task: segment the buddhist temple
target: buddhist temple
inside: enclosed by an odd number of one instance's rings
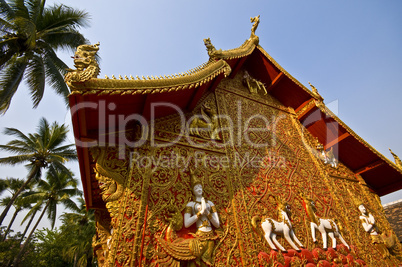
[[[366,142],[327,108],[317,88],[304,86],[279,65],[260,45],[256,31],[260,20],[260,16],[251,18],[251,35],[240,47],[229,50],[216,49],[209,38],[204,40],[209,60],[195,68],[182,73],[167,76],[135,77],[124,75],[99,78],[100,69],[95,56],[101,48],[100,44],[79,46],[74,57],[75,70],[70,70],[65,79],[71,90],[69,101],[87,209],[95,209],[97,234],[92,242],[99,266],[399,266],[402,262],[402,248],[385,216],[379,197],[402,188],[402,167],[393,163]]]

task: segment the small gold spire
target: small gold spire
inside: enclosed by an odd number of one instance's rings
[[[308,82],[312,89],[312,91],[313,95],[317,98],[316,99],[322,102],[324,99],[318,92],[317,88],[314,86],[309,82]]]
[[[112,78],[112,79],[116,79],[116,78],[113,73]]]
[[[402,169],[402,162],[400,158],[394,153],[393,153],[391,149],[389,148],[390,153],[391,153],[394,158],[394,159],[396,166],[397,166]]]

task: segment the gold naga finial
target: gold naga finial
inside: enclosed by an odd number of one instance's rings
[[[255,32],[258,27],[260,20],[260,15],[257,16],[253,18],[254,17],[250,17],[250,22],[254,23],[253,24],[251,30],[252,34],[251,32],[252,36],[256,36],[255,33]]]
[[[259,42],[259,37],[255,34],[256,30],[258,27],[260,20],[260,15],[259,15],[255,17],[250,17],[250,22],[254,23],[253,24],[251,30],[250,40],[254,41],[256,46]]]
[[[390,153],[391,153],[394,158],[396,166],[397,166],[402,169],[402,162],[400,158],[389,148]]]
[[[98,53],[100,43],[98,43],[93,45],[85,44],[78,46],[73,58],[74,60],[74,67],[77,69],[67,69],[67,73],[65,77],[65,81],[70,87],[74,87],[74,83],[84,82],[92,78],[96,78],[99,74],[100,70],[96,57],[97,51]]]
[[[318,92],[317,88],[314,86],[309,82],[308,82],[311,88],[312,88],[312,92],[313,94],[316,98],[318,100],[322,102],[324,99]]]
[[[217,50],[213,45],[210,39],[211,38],[207,38],[203,40],[207,50],[208,54],[211,60],[212,59],[220,59],[222,56],[222,49]]]

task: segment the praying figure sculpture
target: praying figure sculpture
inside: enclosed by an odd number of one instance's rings
[[[371,240],[372,238],[372,243],[375,244],[382,254],[384,258],[389,257],[390,255],[386,245],[386,238],[383,237],[385,236],[380,235],[378,230],[374,216],[370,213],[367,210],[363,204],[359,204],[358,208],[361,213],[361,215],[359,218],[365,231],[370,234]]]
[[[184,217],[177,208],[172,207],[172,214],[165,234],[160,236],[156,236],[156,240],[160,247],[156,261],[154,266],[164,267],[181,266],[182,261],[186,263],[188,267],[195,267],[199,266],[204,267],[213,265],[213,253],[215,245],[215,240],[219,237],[214,234],[213,227],[220,228],[220,223],[216,207],[213,202],[206,200],[203,196],[203,188],[200,180],[192,173],[190,173],[191,181],[191,186],[194,196],[194,200],[186,204]],[[176,235],[176,231],[180,231],[183,225],[184,220],[184,227],[188,228],[195,224],[197,231],[185,237],[180,237]]]
[[[220,226],[219,219],[216,207],[213,202],[206,200],[203,196],[203,188],[200,180],[195,177],[194,174],[191,174],[191,180],[194,197],[194,201],[190,201],[186,206],[184,217],[184,226],[187,228],[195,223],[197,227],[197,232],[192,236],[199,242],[192,242],[190,245],[190,250],[194,251],[196,257],[197,257],[196,261],[191,263],[190,266],[196,266],[195,263],[202,266],[208,265],[208,266],[212,265],[212,255],[214,247],[214,240],[218,238],[213,231],[212,226],[219,228]]]

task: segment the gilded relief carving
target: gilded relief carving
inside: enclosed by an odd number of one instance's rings
[[[219,123],[218,116],[216,108],[207,102],[207,103],[203,104],[201,108],[201,114],[193,117],[189,126],[189,134],[194,136],[201,137],[206,136],[211,139],[216,140],[221,140],[219,128]]]
[[[316,149],[311,148],[313,154],[323,162],[323,163],[328,165],[336,169],[338,166],[338,161],[335,156],[333,152],[333,148],[331,147],[332,148],[328,151],[324,151],[324,146],[319,142],[317,138],[316,139]]]
[[[211,266],[213,263],[213,257],[215,241],[218,237],[211,227],[220,228],[220,223],[217,209],[213,202],[204,198],[201,180],[191,173],[191,187],[193,188],[194,200],[187,203],[184,213],[184,227],[188,228],[196,223],[197,232],[191,233],[191,238],[177,238],[175,231],[181,230],[183,223],[183,219],[180,212],[177,211],[171,219],[164,238],[160,237],[156,238],[164,253],[160,253],[158,262],[159,266],[179,266],[180,261],[190,261],[188,266]]]
[[[101,181],[107,177],[110,185],[101,184],[106,201],[121,193],[114,201],[110,235],[105,234],[104,240],[109,239],[110,249],[105,261],[112,266],[251,266],[258,264],[268,267],[278,263],[284,264],[290,257],[296,266],[303,266],[308,263],[319,265],[326,261],[334,264],[349,263],[364,265],[382,256],[365,231],[359,219],[359,210],[351,204],[348,189],[374,207],[373,216],[381,229],[387,229],[388,224],[381,213],[379,205],[363,183],[363,179],[340,163],[336,169],[321,163],[310,148],[316,149],[315,140],[298,121],[295,114],[270,95],[252,95],[242,82],[244,70],[240,70],[233,79],[224,79],[213,93],[206,94],[192,113],[185,113],[186,120],[195,114],[202,114],[206,108],[213,108],[216,116],[229,115],[230,119],[221,119],[217,125],[223,129],[232,127],[231,131],[222,131],[216,143],[208,133],[199,131],[200,136],[191,135],[212,122],[212,115],[200,116],[201,122],[193,125],[202,126],[182,134],[180,117],[173,115],[156,121],[154,139],[131,153],[131,165],[113,159],[118,150],[94,150],[95,167]],[[317,225],[314,229],[326,224],[325,235],[342,238],[341,231],[348,242],[337,246],[333,244],[325,251],[327,241],[315,238],[311,232],[312,224]],[[311,202],[306,200],[306,213],[300,193],[308,194],[315,202],[315,211]],[[258,236],[256,228],[263,232],[261,224],[266,221],[265,232],[272,242]],[[276,231],[291,239],[279,239],[275,242],[272,234]],[[174,146],[161,146],[183,134],[183,138],[177,141]],[[202,180],[202,193],[195,191],[201,188],[195,186],[198,178]],[[288,202],[279,204],[273,196],[278,196]],[[394,260],[392,256],[383,260],[391,266]],[[337,224],[333,221],[321,218],[337,218]],[[106,245],[98,240],[98,248]],[[284,240],[289,244],[289,249],[283,244]],[[119,185],[123,185],[123,192],[119,191]],[[195,170],[194,174],[190,175],[190,169]],[[275,252],[275,248],[283,251]]]
[[[332,248],[336,250],[336,238],[339,238],[344,245],[349,249],[351,248],[349,246],[343,238],[339,230],[338,226],[333,219],[327,219],[319,218],[316,214],[316,210],[315,202],[311,199],[303,195],[302,196],[303,200],[308,217],[310,221],[312,238],[314,243],[317,243],[316,236],[316,229],[321,233],[323,241],[323,248],[327,250],[327,236],[331,237],[332,243]]]
[[[290,246],[297,251],[300,252],[302,251],[297,246],[298,244],[301,248],[305,248],[298,239],[294,233],[290,218],[290,208],[287,203],[279,200],[278,203],[278,208],[279,215],[278,221],[271,218],[266,218],[262,219],[257,215],[252,218],[252,224],[254,228],[260,231],[259,227],[263,228],[264,234],[261,233],[268,243],[271,248],[276,251],[279,249],[287,254],[287,250],[277,241],[276,236],[278,235],[283,236]]]
[[[243,80],[243,82],[247,87],[252,94],[257,94],[259,90],[260,91],[263,91],[266,96],[267,92],[265,85],[260,81],[259,81],[252,77],[250,75],[246,70],[244,73]]]

